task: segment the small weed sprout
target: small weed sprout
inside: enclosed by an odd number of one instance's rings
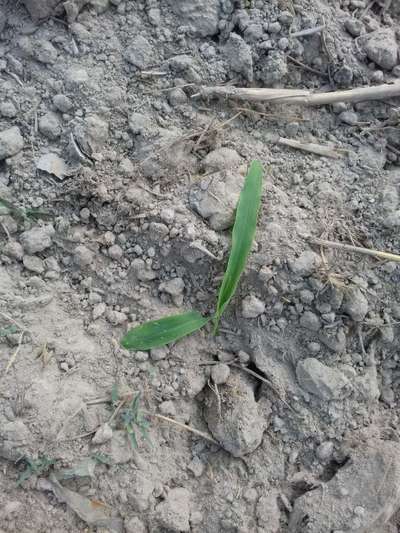
[[[17,482],[17,486],[19,486],[25,481],[29,479],[32,475],[39,476],[45,474],[47,474],[51,467],[55,464],[56,460],[43,456],[35,460],[33,460],[27,457],[23,458],[23,460],[26,464],[26,467],[24,471],[22,471],[18,478]]]
[[[173,342],[200,329],[212,319],[214,323],[214,334],[218,329],[218,325],[222,315],[236,291],[242,273],[245,267],[253,242],[256,229],[258,213],[261,202],[263,169],[261,163],[253,160],[249,168],[237,207],[234,225],[232,233],[232,243],[230,255],[227,266],[219,292],[216,311],[213,317],[204,317],[196,310],[151,321],[130,330],[121,340],[121,344],[124,348],[132,350],[147,350]]]

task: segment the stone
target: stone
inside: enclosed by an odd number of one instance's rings
[[[121,247],[119,245],[115,244],[108,249],[108,254],[111,259],[116,260],[120,260],[123,256],[123,251]]]
[[[36,166],[38,170],[48,173],[53,175],[62,181],[69,173],[68,167],[65,161],[60,157],[56,154],[51,152],[42,155],[37,162]]]
[[[43,262],[39,257],[28,255],[24,255],[23,258],[23,264],[26,269],[30,271],[38,274],[42,274],[45,270]]]
[[[230,368],[227,364],[221,363],[220,363],[213,366],[212,365],[211,373],[211,377],[213,381],[216,385],[221,385],[227,382],[229,378],[230,374]]]
[[[355,322],[361,322],[365,317],[368,311],[369,307],[368,300],[357,286],[346,289],[342,306],[343,311],[350,316],[351,319]]]
[[[300,325],[303,327],[312,331],[319,331],[320,328],[321,330],[321,322],[318,316],[314,313],[310,311],[305,311],[300,318]]]
[[[154,489],[154,485],[151,479],[144,472],[136,471],[135,479],[130,488],[129,499],[131,505],[134,511],[142,513],[148,509],[150,505],[150,499]]]
[[[111,440],[111,451],[110,453],[113,463],[118,464],[123,464],[129,462],[133,457],[133,451],[131,445],[128,441],[127,434],[124,430],[118,430],[113,432]]]
[[[232,32],[223,50],[224,55],[229,66],[232,71],[244,76],[247,81],[252,82],[254,77],[253,70],[253,61],[251,47],[244,41],[240,35]]]
[[[147,533],[147,529],[143,522],[137,517],[131,517],[133,518],[125,519],[125,520],[124,524],[126,533]]]
[[[357,114],[353,111],[352,111],[347,110],[342,112],[338,115],[338,119],[343,123],[349,125],[355,125],[359,122],[359,118]]]
[[[129,127],[132,134],[137,135],[142,135],[150,131],[150,122],[148,117],[140,113],[134,112],[129,117]]]
[[[169,104],[173,107],[181,105],[183,105],[187,102],[187,98],[186,94],[183,89],[179,88],[173,88],[168,94],[168,100]]]
[[[134,172],[134,166],[132,162],[129,158],[123,158],[120,163],[118,167],[119,172],[123,175],[123,176],[128,177],[132,176]]]
[[[385,70],[390,70],[398,64],[398,59],[399,49],[396,40],[395,34],[393,30],[389,28],[370,33],[364,38],[363,45],[364,50],[369,59]]]
[[[57,114],[52,112],[48,112],[39,119],[39,131],[46,137],[50,140],[56,140],[61,135],[62,131],[62,126]]]
[[[280,510],[278,504],[278,492],[274,490],[265,496],[261,496],[257,503],[256,508],[256,513],[258,524],[262,527],[264,531],[268,531],[268,533],[277,533],[280,529]]]
[[[241,457],[255,451],[261,443],[264,431],[268,423],[265,416],[260,412],[254,396],[253,384],[251,380],[237,372],[231,372],[229,378],[225,385],[219,386],[220,402],[213,391],[206,389],[206,394],[204,414],[207,424],[213,436],[225,450],[229,452],[235,457]],[[234,389],[235,393],[231,394]]]
[[[120,325],[124,323],[128,320],[128,318],[126,314],[122,312],[110,309],[106,311],[106,317],[109,322],[113,325],[115,326]]]
[[[206,219],[210,227],[218,232],[229,228],[233,225],[236,207],[242,186],[243,182],[243,177],[233,170],[229,170],[224,172],[214,173],[212,178],[207,178],[201,182],[193,185],[189,193],[189,204],[199,215]]]
[[[100,14],[105,12],[110,6],[110,0],[90,0],[90,4],[94,9],[97,14]]]
[[[295,500],[293,510],[290,516],[288,533],[298,533],[303,530],[304,521],[307,520],[307,533],[321,533],[327,531],[327,523],[329,531],[336,532],[373,533],[384,532],[384,527],[400,506],[400,445],[396,442],[373,439],[366,443],[362,442],[355,448],[350,450],[346,461],[329,481],[322,484],[307,492]]]
[[[0,457],[12,461],[16,461],[26,454],[26,447],[35,440],[28,428],[22,420],[17,419],[13,421],[0,424]]]
[[[238,153],[234,150],[230,148],[223,147],[212,151],[207,154],[202,163],[203,167],[205,173],[212,172],[216,172],[234,168],[239,166],[242,161]]]
[[[288,72],[287,62],[285,53],[282,51],[272,50],[258,62],[258,69],[256,72],[256,78],[262,82],[266,88],[281,82]]]
[[[23,149],[24,145],[24,140],[21,134],[20,130],[16,125],[6,130],[0,131],[0,161],[15,155],[19,153]]]
[[[92,443],[96,445],[101,445],[111,440],[113,433],[113,431],[109,424],[105,423],[99,427],[94,436],[92,439]]]
[[[31,57],[41,63],[46,64],[53,64],[56,62],[58,55],[57,49],[53,46],[51,42],[46,40],[42,39],[35,38],[34,40],[27,36],[24,36],[19,39],[18,44],[24,55]]]
[[[189,524],[190,512],[191,494],[186,488],[175,488],[170,490],[165,500],[157,505],[154,512],[154,521],[160,528],[164,528],[169,531],[178,533],[190,531],[190,522]]]
[[[102,316],[103,316],[106,311],[106,306],[104,302],[100,302],[94,306],[92,314],[93,318],[94,321]]]
[[[289,262],[289,266],[293,273],[299,276],[305,277],[311,275],[319,266],[321,262],[321,259],[319,255],[312,251],[303,251],[299,257]]]
[[[21,261],[23,257],[24,253],[23,252],[23,248],[19,242],[11,240],[4,245],[2,252],[3,253],[7,256],[17,260],[17,261]]]
[[[316,455],[318,459],[322,462],[326,462],[329,461],[332,456],[334,449],[334,445],[332,441],[324,441],[326,442],[322,442],[317,448],[316,451]]]
[[[345,375],[340,371],[323,364],[315,358],[308,358],[297,363],[296,372],[297,379],[302,389],[307,391],[324,400],[337,400],[343,398],[343,392],[349,385],[349,381]]]
[[[67,113],[72,109],[73,105],[73,104],[72,100],[68,97],[62,94],[58,94],[53,97],[53,103],[57,110],[63,113]]]
[[[94,253],[85,246],[83,245],[79,245],[74,249],[73,256],[73,260],[76,265],[80,267],[83,267],[91,265],[94,260]]]
[[[24,232],[20,235],[20,242],[25,252],[30,255],[44,251],[52,245],[52,239],[55,233],[54,227],[51,225],[47,225],[43,226],[36,226],[31,229]]]
[[[202,0],[167,0],[172,10],[177,16],[180,24],[186,25],[190,25],[195,33],[201,37],[213,36],[218,32],[219,12],[220,4],[220,0],[208,0],[205,2]]]
[[[354,17],[348,17],[344,22],[345,29],[349,32],[348,33],[354,37],[357,37],[362,34],[365,30],[364,25],[361,20],[358,19]]]
[[[168,349],[164,347],[160,347],[158,348],[154,348],[150,350],[150,354],[151,360],[156,362],[165,359],[168,355]]]
[[[13,118],[17,116],[17,110],[14,104],[10,101],[5,101],[7,102],[2,102],[0,105],[0,115],[6,118]]]
[[[60,4],[60,0],[22,0],[25,6],[31,16],[33,20],[38,21],[50,17],[55,11],[56,7]]]
[[[141,259],[136,257],[131,263],[131,267],[133,275],[140,281],[151,281],[157,278],[157,273]]]
[[[255,318],[261,315],[265,310],[265,306],[264,302],[260,300],[260,299],[253,295],[248,295],[243,299],[242,304],[242,316],[247,319]]]
[[[152,45],[148,41],[147,39],[140,35],[132,40],[130,44],[125,51],[124,56],[127,61],[131,64],[140,69],[143,69],[148,67],[152,64],[156,62],[155,55],[155,51]]]
[[[346,88],[351,86],[353,81],[354,76],[353,69],[347,65],[344,65],[341,67],[335,72],[334,77],[334,81],[341,87]]]

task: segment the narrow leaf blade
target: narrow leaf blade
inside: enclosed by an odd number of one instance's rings
[[[240,277],[245,267],[252,245],[256,229],[258,213],[261,202],[263,170],[261,163],[255,159],[250,165],[240,197],[237,207],[235,221],[232,233],[232,245],[227,267],[219,292],[216,314],[214,320],[214,331],[216,331],[218,326],[219,321],[226,307],[236,291]]]
[[[157,347],[163,346],[179,339],[203,327],[210,319],[203,317],[199,312],[191,311],[182,314],[169,316],[156,320],[148,322],[132,329],[125,335],[121,341],[121,345],[125,348],[131,350],[148,350]]]

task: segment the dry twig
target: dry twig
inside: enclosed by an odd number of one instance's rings
[[[326,240],[315,238],[308,239],[310,243],[325,247],[334,248],[370,256],[389,261],[400,262],[400,255],[394,254],[389,252],[379,251],[374,249],[370,249],[338,242]]]

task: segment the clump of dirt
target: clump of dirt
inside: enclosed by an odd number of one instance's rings
[[[400,15],[396,1],[245,0],[71,0],[65,1],[29,0],[0,4],[0,531],[125,531],[129,533],[176,531],[301,533],[398,531],[400,498],[398,477],[399,326],[399,263],[314,243],[316,238],[395,253],[400,250],[399,97],[309,107],[300,103],[256,102],[203,96],[207,87],[280,88],[322,92],[398,83]],[[190,308],[211,314],[230,247],[230,227],[248,163],[259,158],[265,169],[263,201],[255,242],[239,291],[223,319],[218,337],[205,330],[167,347],[131,353],[120,347],[119,340],[132,325]],[[328,158],[316,153],[315,145],[329,149]]]

